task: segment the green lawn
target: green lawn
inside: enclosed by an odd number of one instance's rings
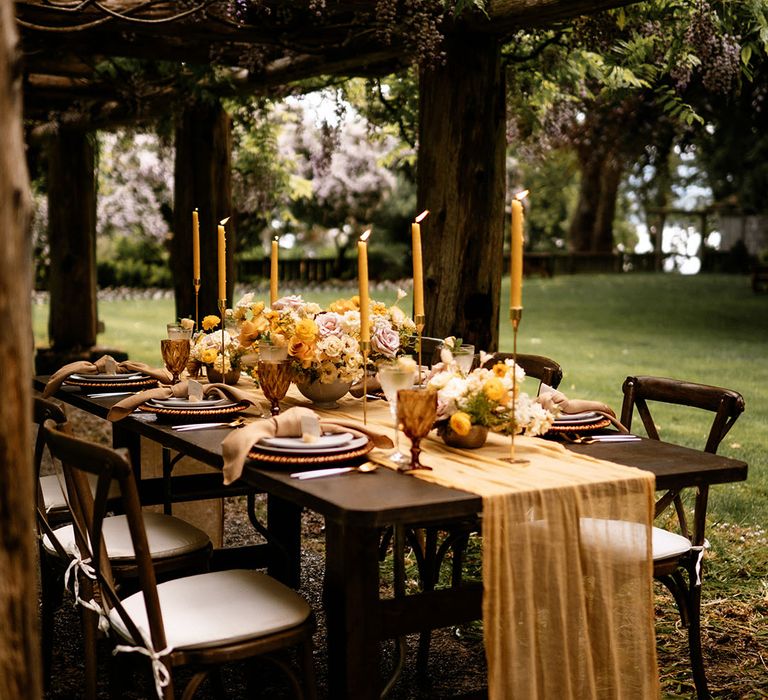
[[[561,387],[568,395],[602,400],[619,409],[621,401],[621,385],[627,374],[655,374],[728,387],[742,392],[748,409],[721,446],[721,453],[742,458],[750,464],[750,478],[745,484],[718,486],[712,490],[710,512],[713,520],[750,525],[768,522],[768,296],[753,295],[745,277],[708,275],[694,276],[634,274],[630,275],[570,276],[526,280],[524,295],[525,309],[518,340],[518,351],[548,355],[563,365],[565,376]],[[132,358],[159,365],[159,341],[173,317],[172,300],[101,301],[98,309],[106,331],[98,337],[101,344],[127,350]],[[663,439],[699,447],[703,446],[704,414],[698,423],[687,411],[682,419],[675,410],[660,410],[656,416]],[[507,320],[508,286],[506,279],[502,294],[501,350],[512,350],[511,328]],[[36,343],[46,344],[47,306],[34,306],[33,313]],[[324,304],[351,292],[344,290],[337,292],[308,293],[304,296]],[[396,292],[391,290],[376,292],[375,298],[392,303]]]

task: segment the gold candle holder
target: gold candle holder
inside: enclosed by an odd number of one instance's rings
[[[195,299],[195,331],[199,330],[199,291],[201,286],[201,282],[200,278],[195,278],[197,279],[193,279],[193,284]]]
[[[418,384],[421,388],[423,382],[422,367],[422,336],[425,325],[425,315],[414,315],[414,322],[417,330],[418,354],[418,367],[419,379]]]
[[[512,429],[510,447],[510,457],[504,460],[514,464],[526,464],[530,461],[524,458],[516,457],[515,450],[515,435],[517,426],[516,419],[517,381],[517,337],[523,309],[522,307],[512,307],[510,310],[510,320],[512,324],[513,332],[513,360],[514,364],[513,381]]]
[[[367,367],[368,357],[370,350],[370,341],[364,341],[360,340],[360,346],[363,357],[363,367],[364,371],[363,378],[363,404],[364,424],[367,424]]]
[[[224,376],[226,371],[225,358],[225,325],[226,303],[226,299],[219,299],[218,303],[220,315],[221,329],[221,339],[222,377]]]

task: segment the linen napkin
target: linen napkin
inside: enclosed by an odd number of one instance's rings
[[[66,379],[73,374],[98,374],[107,373],[111,363],[115,362],[111,356],[105,355],[94,362],[86,361],[79,361],[68,364],[62,367],[51,376],[43,392],[43,397],[48,397],[57,391]],[[127,360],[116,364],[116,374],[123,374],[142,373],[156,379],[161,383],[168,384],[172,378],[170,373],[165,368],[155,368],[140,362]]]
[[[302,435],[302,417],[317,417],[313,410],[303,407],[293,407],[274,417],[253,422],[227,436],[222,444],[224,463],[224,485],[230,484],[240,477],[251,447],[264,437],[298,437]],[[320,426],[323,432],[330,433],[350,432],[356,437],[369,437],[376,447],[387,449],[394,446],[390,438],[380,433],[374,432],[355,422],[320,419]]]
[[[129,415],[142,404],[151,399],[187,398],[189,394],[189,385],[187,381],[183,381],[171,386],[164,386],[138,393],[125,398],[113,405],[106,416],[109,421],[118,421]],[[236,402],[247,402],[251,405],[256,405],[252,395],[236,388],[222,383],[215,383],[203,385],[203,397],[229,399]]]
[[[626,433],[630,432],[616,418],[615,412],[606,404],[598,401],[575,399],[569,399],[565,394],[542,383],[539,395],[536,400],[547,410],[556,414],[574,414],[592,411],[598,413],[608,419],[621,432]]]

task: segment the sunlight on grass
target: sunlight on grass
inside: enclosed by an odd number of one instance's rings
[[[563,391],[568,395],[605,401],[619,411],[621,403],[621,385],[628,374],[648,374],[672,377],[736,389],[745,396],[747,410],[721,445],[720,453],[745,460],[750,466],[749,480],[745,484],[720,485],[710,490],[710,519],[751,525],[768,521],[768,359],[768,295],[753,295],[745,277],[714,275],[693,276],[634,274],[569,276],[526,280],[524,295],[525,308],[518,341],[518,351],[547,355],[558,361],[564,369]],[[127,350],[132,358],[153,364],[160,364],[159,344],[167,322],[175,319],[172,299],[99,302],[99,313],[106,326],[98,340],[101,345]],[[703,448],[705,415],[698,422],[690,411],[661,407],[656,416],[663,440]],[[505,279],[501,299],[500,350],[512,350],[511,328],[507,319],[508,283]],[[46,345],[47,305],[32,307],[36,344]],[[306,292],[304,296],[323,305],[354,292],[346,289],[336,291]],[[371,292],[376,299],[391,304],[395,298],[395,289]],[[409,299],[403,300],[403,309],[409,309]]]

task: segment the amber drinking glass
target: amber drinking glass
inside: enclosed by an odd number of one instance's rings
[[[398,418],[405,434],[411,441],[411,463],[398,468],[402,471],[407,471],[415,469],[432,469],[420,464],[419,457],[421,451],[420,442],[432,429],[436,417],[437,407],[437,393],[427,389],[402,389],[397,392],[397,410]]]
[[[190,341],[187,339],[161,339],[161,354],[166,367],[172,375],[172,384],[178,383],[180,374],[185,368],[189,359],[190,349]]]
[[[271,407],[271,412],[273,416],[278,415],[280,411],[279,403],[285,396],[292,380],[293,375],[290,361],[273,361],[259,360],[257,366],[259,381],[262,390],[265,396],[270,403]]]

